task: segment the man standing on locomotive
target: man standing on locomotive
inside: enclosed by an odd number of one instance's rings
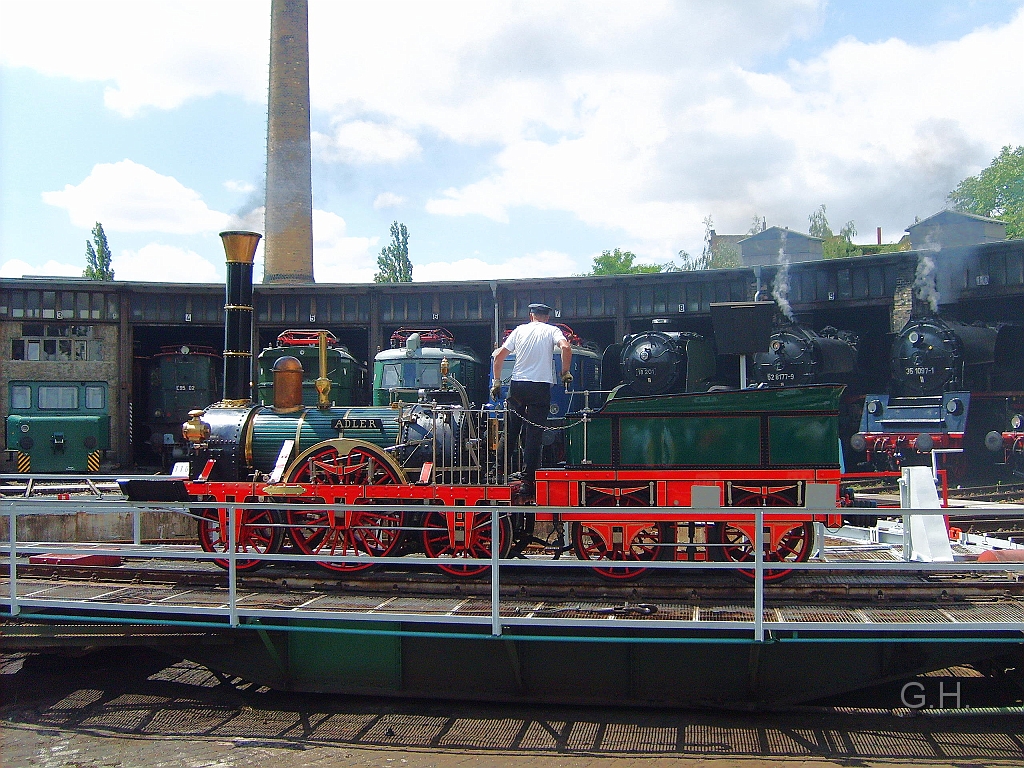
[[[523,480],[519,493],[520,497],[531,498],[535,495],[535,473],[540,463],[542,444],[542,432],[548,416],[552,386],[557,383],[553,357],[554,349],[561,351],[561,382],[567,386],[573,379],[570,369],[572,357],[571,346],[560,329],[548,323],[552,309],[544,303],[529,304],[530,321],[515,328],[504,342],[493,360],[493,383],[490,394],[495,401],[501,393],[501,371],[504,360],[511,353],[516,353],[508,396],[509,416],[507,443],[512,448],[522,435],[524,459]]]

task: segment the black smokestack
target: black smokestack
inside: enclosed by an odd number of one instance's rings
[[[255,251],[262,236],[258,233],[243,231],[220,232],[226,255],[226,286],[223,400],[251,401],[252,334],[253,312],[253,263]]]

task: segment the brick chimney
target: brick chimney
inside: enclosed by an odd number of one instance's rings
[[[313,269],[311,164],[308,33],[307,0],[272,0],[270,68],[268,114],[264,284],[313,283]]]

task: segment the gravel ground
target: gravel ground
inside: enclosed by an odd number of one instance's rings
[[[935,765],[962,768],[997,765],[1018,766],[1024,762],[1024,729],[1020,715],[895,716],[899,691],[891,686],[843,703],[862,708],[842,711],[821,708],[770,714],[745,714],[682,710],[537,707],[280,693],[220,678],[203,667],[141,648],[100,651],[81,658],[15,654],[4,656],[0,665],[2,766],[80,767],[186,766],[192,768],[251,766],[377,766],[396,768],[469,765],[621,768],[628,766],[850,766]],[[977,705],[1020,703],[1010,689],[975,675],[963,694]]]

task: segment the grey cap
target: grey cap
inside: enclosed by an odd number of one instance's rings
[[[528,306],[529,311],[536,314],[541,314],[550,315],[552,311],[551,307],[543,303],[533,303]]]

